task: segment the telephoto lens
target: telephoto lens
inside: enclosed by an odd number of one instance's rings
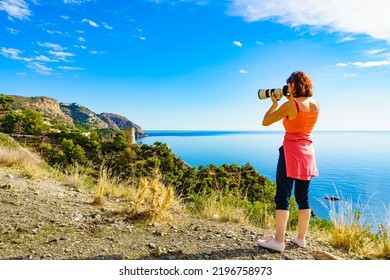
[[[277,100],[280,100],[283,96],[287,96],[288,94],[288,86],[286,85],[282,87],[284,88],[265,89],[259,89],[258,91],[258,95],[259,99],[266,99],[271,97],[272,93],[274,93]]]

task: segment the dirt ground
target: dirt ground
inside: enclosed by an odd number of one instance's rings
[[[286,236],[286,250],[282,253],[269,251],[256,246],[256,240],[270,236],[274,232],[251,226],[223,222],[217,219],[205,219],[182,213],[171,213],[169,218],[162,222],[142,222],[132,220],[120,210],[126,206],[121,200],[109,201],[103,206],[92,205],[93,197],[90,191],[76,189],[49,178],[31,179],[11,169],[0,167],[0,260],[19,259],[77,260],[94,259],[160,259],[179,260],[183,259],[200,260],[210,259],[215,260],[229,259],[250,260],[256,259],[269,260],[312,260],[318,258],[319,253],[328,254],[338,259],[359,259],[358,256],[335,249],[314,233],[309,233],[307,249],[299,248],[290,242],[292,236]]]

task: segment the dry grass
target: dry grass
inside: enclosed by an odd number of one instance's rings
[[[121,180],[119,176],[117,176],[108,168],[103,165],[100,168],[99,175],[94,192],[94,199],[93,204],[98,205],[102,205],[105,203],[106,197],[123,197],[126,199],[132,200],[135,195],[135,190],[131,181],[125,181]]]
[[[329,211],[330,219],[333,223],[334,227],[331,232],[330,242],[332,246],[343,249],[347,251],[366,256],[373,256],[376,258],[390,258],[390,247],[388,233],[388,229],[389,225],[380,225],[380,231],[376,234],[372,233],[371,227],[365,224],[365,213],[368,203],[362,206],[359,202],[355,203],[350,199],[345,199],[344,197],[337,195],[340,201],[331,201],[328,206],[323,203],[323,204]]]
[[[4,166],[8,166],[14,168],[19,169],[26,175],[31,178],[44,177],[48,175],[47,167],[44,161],[40,157],[40,156],[22,147],[14,140],[10,137],[2,134],[0,136],[0,165]]]
[[[136,218],[140,218],[148,220],[160,220],[167,217],[168,211],[174,208],[175,202],[175,197],[173,188],[165,186],[160,180],[156,179],[150,179],[144,178],[140,180],[136,195],[133,202],[133,206],[130,212],[131,216]]]
[[[66,185],[76,189],[91,189],[93,186],[92,178],[88,174],[87,175],[86,168],[81,166],[76,163],[75,165],[71,166],[64,170],[62,169],[54,169],[52,173],[55,178],[62,182]]]
[[[245,200],[238,193],[228,192],[224,193],[220,191],[212,191],[211,193],[194,196],[191,205],[190,209],[194,214],[199,215],[206,218],[222,220],[223,221],[228,221],[241,224],[249,224],[249,217],[245,212],[243,204]]]
[[[244,208],[240,207],[238,199],[234,201],[216,193],[213,194],[205,198],[203,202],[202,211],[202,216],[209,218],[219,219],[223,221],[228,221],[243,224],[248,224],[248,219],[244,212]]]
[[[143,178],[139,181],[133,180],[127,181],[123,181],[109,169],[103,166],[100,169],[99,177],[96,184],[93,204],[98,205],[103,205],[108,197],[121,197],[124,201],[128,201],[127,206],[121,212],[130,215],[131,218],[151,221],[162,220],[165,218],[169,217],[168,212],[171,210],[175,210],[182,209],[182,205],[178,198],[175,196],[173,188],[167,187],[158,179],[153,179]]]
[[[16,166],[30,168],[34,166],[40,165],[43,161],[37,155],[21,147],[19,149],[15,148],[4,147],[0,147],[0,164],[2,164],[8,166]]]

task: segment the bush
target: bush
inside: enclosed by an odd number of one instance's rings
[[[163,184],[157,179],[150,180],[143,177],[140,181],[139,186],[134,202],[133,206],[131,210],[131,216],[134,218],[139,218],[147,220],[159,220],[166,217],[168,210],[170,210],[173,204],[174,200],[174,191],[171,187],[167,187]]]

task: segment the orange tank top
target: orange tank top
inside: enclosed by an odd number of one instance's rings
[[[286,116],[283,120],[283,125],[287,133],[301,133],[305,134],[310,135],[318,118],[318,111],[314,112],[305,112],[300,110],[298,102],[295,99],[294,101],[298,110],[298,114],[293,120],[289,120]]]
[[[298,102],[294,99],[298,112],[297,116],[293,120],[289,120],[286,116],[283,121],[283,124],[286,130],[286,131],[283,143],[283,147],[285,156],[287,177],[303,180],[310,180],[313,176],[318,176],[318,172],[313,144],[311,137],[311,133],[318,118],[318,112],[305,112],[300,110]]]

